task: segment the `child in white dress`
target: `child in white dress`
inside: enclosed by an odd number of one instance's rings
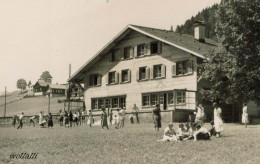
[[[245,128],[247,128],[247,124],[249,123],[248,117],[247,104],[243,104],[243,108],[242,111],[243,109],[242,119],[242,123],[244,123],[245,124]]]
[[[169,123],[168,127],[166,127],[164,131],[164,135],[162,140],[156,140],[159,141],[177,141],[177,138],[176,133],[173,128],[173,124],[171,123]]]
[[[223,121],[221,117],[221,115],[222,111],[220,107],[218,107],[217,103],[213,103],[214,111],[214,124],[216,133],[216,137],[220,137],[220,134],[223,130],[223,126],[222,128],[223,122]]]

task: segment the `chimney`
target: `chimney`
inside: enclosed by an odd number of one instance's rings
[[[201,42],[205,43],[205,25],[203,21],[195,21],[194,28],[194,39],[195,39]]]

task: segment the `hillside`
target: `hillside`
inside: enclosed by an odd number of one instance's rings
[[[28,93],[22,93],[22,95],[20,91],[14,91],[12,92],[7,92],[6,100],[7,104],[14,102],[20,99],[26,95]],[[1,93],[0,98],[0,108],[3,104],[4,106],[5,101],[5,97],[4,93],[5,92]]]
[[[25,98],[21,100],[7,105],[6,114],[6,116],[11,116],[19,114],[23,111],[25,115],[32,115],[37,114],[41,111],[44,111],[45,115],[48,111],[48,98],[44,96],[41,96],[37,97],[33,97]],[[66,98],[64,97],[54,97],[50,99],[50,109],[52,113],[58,113],[60,109],[63,109],[64,105],[63,103],[58,103],[58,100],[63,100]],[[0,116],[3,116],[4,112],[4,106],[1,106],[0,109]]]
[[[218,4],[216,4],[211,7],[204,9],[200,12],[194,16],[193,15],[190,19],[186,20],[184,24],[180,25],[177,26],[175,32],[187,34],[193,35],[194,31],[194,27],[193,26],[196,20],[197,21],[204,21],[204,22],[206,25],[205,34],[206,38],[211,38],[209,39],[217,40],[216,32],[215,31],[215,27],[216,17],[215,12],[216,12],[218,8]]]

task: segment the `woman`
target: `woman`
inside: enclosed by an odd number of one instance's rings
[[[213,103],[214,113],[214,124],[216,133],[216,137],[220,137],[220,134],[223,130],[223,126],[222,128],[223,122],[223,121],[221,117],[222,110],[221,109],[217,104],[216,102]]]
[[[160,110],[160,106],[161,105],[157,104],[155,109],[151,112],[153,112],[153,117],[155,126],[155,130],[159,131],[159,128],[161,128],[161,117]]]
[[[107,114],[105,110],[105,108],[102,108],[101,120],[101,124],[102,130],[104,126],[108,128],[106,129],[110,129],[108,127],[107,117]]]
[[[203,104],[199,104],[196,108],[197,108],[197,112],[195,112],[196,115],[195,122],[200,122],[202,125],[205,119],[205,114],[204,109],[202,105]]]
[[[89,122],[90,126],[91,128],[91,126],[94,122],[92,111],[93,110],[89,110],[88,122]]]
[[[52,129],[53,125],[53,122],[51,113],[49,113],[48,118],[48,128],[51,127]]]
[[[44,127],[44,123],[42,111],[39,113],[39,125],[42,127]]]
[[[245,125],[245,128],[247,128],[247,124],[249,123],[248,117],[247,104],[243,104],[243,107],[242,112],[243,110],[242,119],[242,123],[246,124]]]

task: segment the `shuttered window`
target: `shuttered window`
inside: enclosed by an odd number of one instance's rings
[[[172,66],[172,76],[181,75],[185,75],[192,74],[194,69],[193,66],[193,61],[191,60],[186,60],[184,61],[175,62],[177,63]]]
[[[154,65],[153,68],[153,77],[151,77],[151,79],[154,78],[162,78],[166,77],[166,66],[162,64],[163,65]]]
[[[101,84],[101,82],[102,76],[98,74],[91,74],[89,77],[89,86],[100,86]]]
[[[146,67],[142,67],[140,68],[139,69],[139,79],[137,80],[145,80],[146,78]]]
[[[115,73],[117,72],[109,72],[108,77],[108,84],[115,84],[116,80],[115,82]]]
[[[133,51],[132,47],[128,47],[124,48],[124,55],[123,59],[129,59],[133,56],[130,54],[134,52]]]
[[[142,45],[138,45],[137,48],[137,57],[145,55],[145,44],[140,44]]]

